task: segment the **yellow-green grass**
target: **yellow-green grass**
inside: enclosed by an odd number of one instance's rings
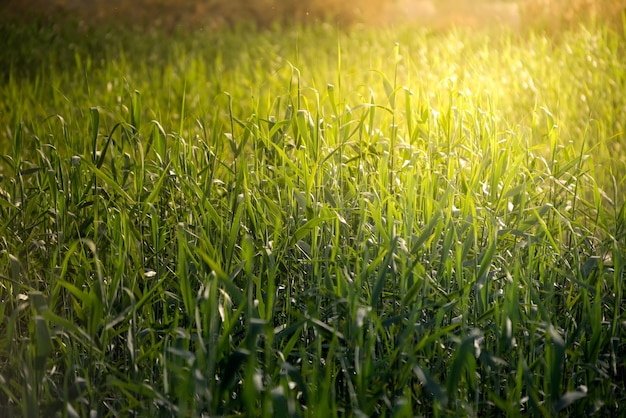
[[[626,85],[623,37],[602,25],[581,27],[552,39],[533,33],[448,31],[436,33],[414,27],[340,32],[326,25],[257,31],[244,26],[221,32],[172,35],[103,29],[76,30],[70,25],[5,25],[1,27],[0,146],[0,415],[47,416],[205,416],[239,414],[273,416],[485,416],[623,414],[626,337],[623,288],[626,241],[624,208]]]

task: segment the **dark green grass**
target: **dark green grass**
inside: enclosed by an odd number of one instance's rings
[[[434,33],[408,28],[391,31],[366,30],[340,34],[327,27],[253,32],[244,28],[219,34],[145,35],[123,31],[85,34],[43,26],[2,28],[8,47],[0,54],[5,68],[0,115],[0,229],[0,415],[47,416],[193,416],[234,415],[297,416],[494,416],[615,415],[623,414],[626,338],[623,285],[626,250],[623,147],[626,104],[618,90],[625,82],[623,38],[603,28],[580,29],[552,41],[537,35]],[[28,46],[44,39],[50,47],[33,52]]]

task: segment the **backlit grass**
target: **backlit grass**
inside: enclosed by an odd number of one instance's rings
[[[623,37],[601,26],[578,29],[551,40],[537,34],[432,32],[413,27],[340,33],[327,26],[259,31],[243,27],[224,32],[169,35],[100,30],[42,25],[2,26],[0,128],[0,327],[0,416],[204,416],[245,414],[271,416],[488,416],[621,415],[625,401],[626,319],[623,288],[626,241],[624,204],[626,89]]]

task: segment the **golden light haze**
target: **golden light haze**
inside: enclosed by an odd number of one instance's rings
[[[363,24],[370,26],[383,26],[409,22],[440,29],[456,26],[479,28],[501,25],[517,28],[536,26],[550,30],[559,30],[576,24],[581,20],[598,19],[611,20],[617,27],[622,25],[622,14],[626,9],[626,0],[5,0],[0,7],[0,15],[5,19],[21,19],[36,15],[53,16],[74,16],[86,24],[96,24],[103,21],[124,22],[152,27],[217,28],[250,21],[261,27],[274,24],[311,23],[330,21],[342,27]]]

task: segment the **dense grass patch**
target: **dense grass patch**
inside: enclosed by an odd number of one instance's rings
[[[373,415],[483,416],[621,414],[625,400],[626,338],[623,286],[626,251],[625,168],[626,74],[623,38],[601,26],[564,33],[556,41],[532,34],[522,37],[507,33],[430,32],[414,28],[340,33],[326,26],[260,32],[242,28],[217,34],[170,35],[94,30],[85,34],[68,26],[3,26],[7,47],[1,52],[0,165],[0,415],[120,416],[272,415],[276,416]]]

